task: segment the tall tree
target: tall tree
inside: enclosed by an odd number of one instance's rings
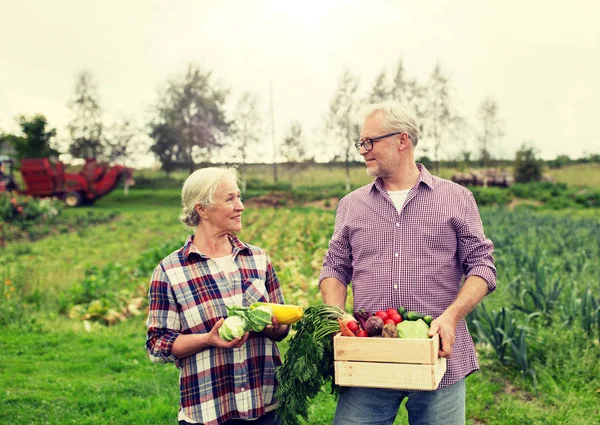
[[[284,138],[280,151],[282,155],[288,164],[287,167],[290,173],[292,187],[295,187],[298,172],[302,170],[312,158],[307,152],[306,145],[301,124],[295,120],[291,124]]]
[[[418,82],[416,78],[408,76],[403,63],[402,59],[400,59],[397,65],[392,79],[392,83],[389,91],[392,98],[405,104],[409,107],[412,108],[419,119],[423,117],[424,101],[424,88]]]
[[[389,91],[390,94],[393,99],[400,102],[407,103],[411,99],[407,99],[407,88],[409,80],[406,75],[405,68],[402,59],[400,59],[393,74],[392,78],[392,82]]]
[[[121,117],[106,128],[103,134],[103,142],[105,149],[104,159],[109,162],[125,162],[130,159],[133,153],[136,152],[141,145],[140,139],[141,133],[140,129],[136,126],[132,119],[125,117]]]
[[[498,106],[496,102],[489,97],[486,97],[481,104],[477,112],[477,116],[481,126],[479,131],[477,133],[477,137],[479,144],[480,159],[483,166],[487,168],[489,166],[491,158],[491,148],[493,144],[504,136],[504,132],[503,125],[498,117]]]
[[[98,98],[97,87],[90,72],[86,71],[82,71],[77,76],[74,95],[68,105],[71,117],[68,127],[71,140],[69,148],[69,152],[74,158],[102,157],[104,150],[102,139],[103,127],[102,112]]]
[[[228,92],[213,85],[210,72],[203,73],[198,66],[190,64],[186,72],[168,81],[166,88],[159,96],[159,100],[155,110],[156,115],[150,124],[150,136],[155,140],[150,149],[160,161],[163,169],[167,171],[184,167],[193,172],[198,161],[202,160],[206,161],[210,159],[212,150],[223,147],[222,138],[230,134],[233,124],[226,119],[224,105]]]
[[[23,115],[19,116],[18,121],[20,127],[23,134],[22,136],[10,135],[6,135],[5,139],[13,146],[17,159],[30,158],[38,158],[57,157],[60,153],[53,147],[56,134],[56,129],[47,129],[48,124],[46,119],[43,115],[37,114],[30,118]]]
[[[333,142],[335,155],[334,160],[342,159],[345,164],[346,178],[346,190],[350,191],[350,164],[355,157],[356,153],[354,145],[358,140],[360,131],[359,126],[355,119],[358,106],[357,89],[358,91],[358,78],[353,75],[350,71],[346,70],[341,79],[330,103],[329,112],[326,120],[327,132]]]
[[[440,173],[440,150],[444,140],[451,135],[455,135],[462,125],[464,125],[464,120],[459,116],[455,110],[450,93],[449,82],[440,65],[436,64],[426,88],[426,97],[424,103],[424,132],[433,142],[434,158],[436,165],[436,175]]]
[[[382,69],[376,78],[373,86],[367,100],[370,103],[375,103],[390,99],[389,98],[390,96],[389,88],[387,82],[387,77],[385,69]]]
[[[246,191],[247,181],[244,172],[248,157],[249,150],[259,142],[263,128],[263,123],[259,111],[258,96],[249,92],[243,92],[237,103],[234,114],[233,132],[233,146],[236,152],[236,158],[239,162],[239,168],[241,172],[242,184],[242,191]]]

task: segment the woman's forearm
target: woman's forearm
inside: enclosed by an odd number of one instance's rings
[[[210,342],[210,334],[180,334],[174,341],[172,349],[172,354],[179,359],[196,353],[212,345]]]

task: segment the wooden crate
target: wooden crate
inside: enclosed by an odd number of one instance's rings
[[[339,334],[334,337],[334,359],[336,384],[346,386],[384,388],[416,390],[436,390],[446,370],[446,359],[438,357],[439,343],[439,336],[437,335],[430,339],[380,338],[368,338],[346,337]]]

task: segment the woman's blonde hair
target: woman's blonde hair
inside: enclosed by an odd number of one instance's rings
[[[182,210],[180,217],[180,221],[185,225],[189,227],[196,227],[200,222],[200,217],[195,209],[197,203],[209,208],[214,202],[214,195],[219,186],[224,182],[237,184],[238,178],[238,174],[236,168],[226,167],[209,167],[197,170],[190,175],[185,181],[183,185],[181,194]]]

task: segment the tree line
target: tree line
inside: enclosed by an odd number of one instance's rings
[[[59,152],[55,129],[51,128],[43,114],[17,117],[22,135],[0,133],[0,148],[10,146],[17,158],[57,156],[61,153],[68,153],[74,158],[94,157],[104,162],[126,161],[142,151],[152,153],[164,171],[185,170],[193,171],[199,163],[211,162],[216,154],[226,152],[232,163],[238,163],[241,167],[249,161],[251,151],[268,142],[265,118],[261,115],[260,97],[248,90],[240,94],[231,112],[226,107],[232,96],[230,90],[215,83],[212,73],[190,63],[183,72],[168,79],[150,109],[152,118],[143,126],[136,125],[133,119],[122,116],[107,123],[100,103],[97,86],[91,73],[85,70],[77,75],[73,94],[69,100],[68,145],[64,152]],[[445,143],[476,139],[476,148],[473,152],[464,142],[455,157],[447,159],[486,166],[493,164],[493,150],[506,134],[497,102],[490,97],[484,97],[477,111],[477,123],[471,123],[458,111],[449,78],[439,63],[424,81],[419,81],[406,70],[400,59],[390,72],[383,68],[366,91],[361,91],[360,77],[348,70],[344,71],[332,95],[323,119],[321,154],[333,161],[346,163],[348,187],[351,163],[357,159],[354,144],[358,139],[360,130],[355,114],[362,104],[398,98],[413,108],[420,122],[422,136],[432,148],[425,151],[421,159],[433,166],[438,174]],[[279,143],[275,143],[277,155],[273,162],[275,181],[277,162],[283,161],[296,168],[314,159],[316,146],[309,148],[305,140],[305,130],[299,121],[292,120]],[[521,154],[535,155],[533,148],[522,145]],[[554,161],[561,164],[572,160],[563,155]]]

